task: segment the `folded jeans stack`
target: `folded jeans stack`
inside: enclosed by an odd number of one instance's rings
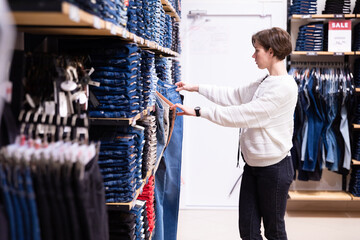
[[[317,0],[293,0],[293,4],[290,7],[290,12],[289,10],[290,15],[295,14],[316,14],[317,12]]]
[[[354,78],[354,83],[356,88],[360,88],[360,59],[356,59],[354,63],[354,70],[353,74]],[[360,117],[358,122],[357,120],[358,123],[360,123]],[[360,112],[359,113],[360,115]]]
[[[172,70],[171,68],[173,83],[174,84],[181,81],[181,68],[180,61],[175,59],[173,59],[172,62]]]
[[[353,31],[353,40],[352,47],[353,51],[360,51],[360,23],[358,23],[354,26]]]
[[[324,27],[322,22],[316,22],[314,23],[310,23],[299,27],[299,31],[297,40],[296,41],[296,46],[295,50],[298,51],[323,51],[323,43]]]
[[[351,5],[350,0],[326,0],[325,6],[325,10],[321,13],[326,14],[348,14],[352,11],[350,9]]]
[[[69,2],[90,13],[97,16],[102,19],[113,23],[120,26],[125,27],[128,20],[127,17],[127,8],[125,0],[107,0],[95,1],[75,0],[66,0]]]
[[[173,25],[172,30],[173,28],[172,37],[172,43],[171,50],[172,50],[178,53],[181,53],[181,48],[180,33],[179,22],[176,22],[173,17],[172,19],[172,23]]]
[[[142,154],[144,143],[143,127],[138,126],[133,127],[128,127],[125,129],[117,129],[114,133],[114,130],[104,131],[101,134],[100,141],[101,139],[101,145],[99,157],[99,164],[102,175],[104,181],[106,197],[106,202],[129,202],[133,200],[136,194],[136,190],[142,185],[142,176],[141,172],[142,164]]]
[[[355,196],[358,197],[360,197],[360,166],[356,165],[353,165],[352,168],[351,172],[351,176],[349,186],[349,192]]]
[[[145,202],[143,201],[137,200],[135,205],[129,212],[115,211],[108,211],[109,217],[109,230],[110,240],[142,240],[149,239],[150,236],[148,232],[148,227],[144,216],[145,208]]]
[[[155,54],[149,51],[141,51],[141,73],[143,88],[143,94],[144,100],[143,98],[144,103],[143,107],[146,108],[150,106],[154,106],[155,104],[156,85],[158,79],[155,72]]]
[[[157,157],[157,140],[156,136],[157,132],[156,117],[151,115],[147,116],[146,116],[140,121],[137,123],[145,128],[144,135],[145,133],[145,142],[143,151],[142,170],[142,178],[145,178],[147,174],[150,170],[154,169]]]
[[[140,94],[138,84],[138,73],[140,65],[140,54],[136,44],[127,44],[112,42],[111,41],[106,43],[107,47],[94,47],[90,49],[90,56],[92,60],[92,65],[95,69],[95,71],[91,76],[93,81],[100,83],[100,87],[92,86],[90,89],[99,101],[100,105],[96,106],[90,106],[89,114],[91,117],[106,118],[128,118],[133,117],[140,112]]]
[[[173,83],[172,76],[171,68],[172,62],[170,58],[162,57],[156,57],[155,60],[156,72],[159,79],[164,82],[171,84]]]

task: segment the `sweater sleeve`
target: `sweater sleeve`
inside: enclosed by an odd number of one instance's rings
[[[205,108],[201,108],[201,117],[205,118],[215,123],[226,127],[247,128],[263,128],[283,124],[281,121],[288,121],[288,119],[282,118],[280,117],[293,110],[297,100],[297,89],[290,87],[287,85],[281,85],[279,86],[275,86],[271,88],[267,88],[263,94],[259,98],[244,104],[232,106],[220,106]],[[273,120],[277,118],[277,122]]]
[[[207,85],[199,85],[199,93],[211,101],[219,105],[224,106],[239,105],[250,101],[256,90],[259,85],[259,81],[250,83],[250,85],[241,86],[236,88],[228,87],[222,87]]]

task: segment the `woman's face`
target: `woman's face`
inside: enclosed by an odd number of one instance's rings
[[[272,55],[270,49],[267,52],[256,40],[254,44],[255,51],[253,55],[252,56],[255,60],[256,64],[257,64],[259,69],[264,69],[269,67],[271,63]]]

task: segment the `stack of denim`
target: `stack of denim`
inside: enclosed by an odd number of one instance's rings
[[[298,51],[323,51],[323,43],[324,27],[322,22],[317,22],[313,23],[310,23],[306,25],[300,26],[299,29],[298,37],[296,42],[296,46],[295,50]]]
[[[120,202],[129,202],[133,200],[136,194],[136,190],[140,188],[142,184],[142,176],[141,172],[142,166],[142,158],[144,143],[144,128],[140,126],[130,127],[117,128],[117,130],[111,129],[107,131],[102,128],[102,131],[94,134],[100,134],[101,145],[99,157],[99,165],[103,178],[105,187],[106,199],[107,202],[115,203]]]
[[[172,20],[173,28],[172,37],[172,43],[171,50],[177,52],[177,53],[181,53],[181,48],[180,35],[180,31],[179,24],[177,21],[176,23],[173,17]]]
[[[350,0],[326,0],[325,9],[322,13],[325,14],[348,14],[352,11],[350,9],[351,5]]]
[[[156,87],[153,86],[156,85],[157,79],[158,78],[154,78],[155,64],[155,54],[149,51],[141,51],[141,74],[143,86],[144,106],[142,107],[146,108],[154,105],[154,101],[152,100],[154,97]]]
[[[180,61],[175,59],[173,59],[172,62],[172,74],[173,84],[174,84],[181,81],[181,68]]]
[[[138,80],[138,71],[140,64],[140,55],[136,44],[124,44],[122,43],[110,41],[103,45],[107,47],[95,47],[95,45],[90,49],[92,64],[96,71],[91,76],[93,80],[100,83],[100,87],[91,86],[91,90],[99,101],[101,105],[97,106],[90,106],[89,114],[91,117],[106,118],[128,118],[133,117],[140,112],[139,94],[137,82]]]
[[[154,202],[155,198],[154,196],[155,184],[155,180],[154,176],[151,176],[148,181],[148,182],[144,187],[143,192],[139,195],[138,199],[146,202],[146,218],[148,222],[149,232],[152,233],[155,227],[155,213]]]
[[[113,23],[117,25],[125,27],[127,22],[127,8],[124,0],[108,0],[94,1],[72,0],[66,0],[69,2],[90,13],[99,17],[100,18]]]
[[[157,140],[156,136],[157,130],[156,121],[156,117],[151,115],[148,115],[141,119],[142,120],[137,123],[145,128],[144,135],[145,133],[145,143],[143,151],[142,172],[142,178],[145,178],[147,174],[150,170],[154,169],[157,157]]]
[[[360,12],[360,1],[358,0],[356,0],[355,6],[353,12],[353,14],[359,14]]]
[[[129,5],[128,9],[127,14],[128,19],[127,26],[126,26],[129,32],[136,34],[137,34],[138,30],[138,21],[137,6],[136,2],[133,0],[129,0]]]
[[[145,233],[147,229],[145,229],[146,225],[144,224],[144,220],[145,202],[137,200],[135,206],[131,210],[127,212],[117,211],[108,211],[109,217],[109,228],[110,240],[119,240],[117,239],[126,240],[145,240],[147,236],[143,233]]]
[[[155,60],[156,72],[159,79],[164,82],[171,84],[173,84],[172,78],[171,67],[172,63],[170,58],[162,57],[156,57]]]
[[[166,29],[166,16],[165,12],[163,8],[161,8],[160,11],[160,37],[159,42],[157,42],[160,46],[164,46],[165,41]]]
[[[295,14],[316,14],[317,12],[317,0],[293,0],[293,4],[290,7],[290,12],[289,10],[290,15]]]
[[[136,35],[142,38],[146,39],[145,28],[145,20],[144,15],[143,2],[147,0],[136,0],[135,3],[136,7],[137,21],[137,28]]]
[[[143,37],[147,40],[152,40],[152,34],[156,27],[155,24],[157,16],[156,12],[157,10],[157,8],[154,1],[142,1],[143,5],[142,7],[142,11],[144,23],[144,28],[145,28]]]
[[[353,40],[352,47],[353,51],[360,51],[360,23],[359,23],[355,25],[353,29]]]
[[[150,9],[149,13],[151,16],[151,22],[150,29],[147,30],[149,30],[151,34],[151,38],[149,40],[153,41],[159,44],[160,43],[161,27],[161,16],[164,10],[163,9],[161,2],[158,0],[150,0],[146,2],[148,2],[149,8]]]
[[[358,197],[360,197],[360,166],[356,165],[353,165],[352,168],[350,181],[349,186],[349,192],[355,196]]]
[[[173,31],[172,26],[172,20],[170,15],[165,15],[165,21],[166,25],[164,30],[165,30],[164,42],[163,47],[167,48],[171,48],[172,44],[172,35]]]

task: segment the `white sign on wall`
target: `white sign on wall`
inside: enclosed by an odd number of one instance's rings
[[[327,24],[329,24],[328,41],[328,51],[331,52],[350,52],[351,50],[351,20],[332,20]]]

